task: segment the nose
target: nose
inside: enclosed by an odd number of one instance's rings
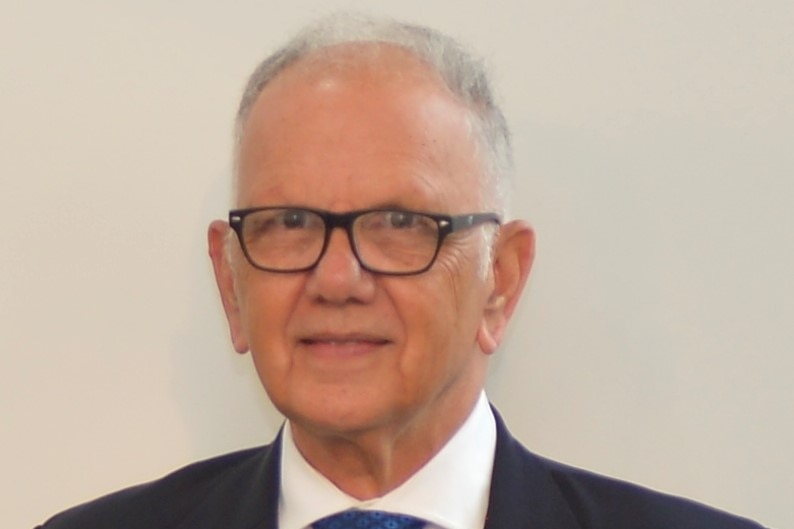
[[[353,251],[351,242],[344,229],[333,229],[330,234],[328,244],[324,253],[317,265],[310,271],[306,287],[308,294],[319,301],[334,304],[343,304],[351,302],[364,303],[371,300],[375,289],[374,278],[371,273],[362,268]]]

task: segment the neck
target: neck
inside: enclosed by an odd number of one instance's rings
[[[319,432],[295,422],[291,423],[293,439],[304,459],[345,493],[360,500],[366,500],[383,496],[406,481],[437,454],[466,420],[473,409],[480,394],[480,389],[465,399],[458,399],[445,409],[443,413],[422,413],[403,424],[352,432]]]

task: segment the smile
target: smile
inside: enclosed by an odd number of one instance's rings
[[[348,334],[342,335],[336,334],[330,335],[316,335],[300,339],[300,344],[308,348],[312,353],[320,355],[328,355],[336,357],[343,356],[354,356],[367,354],[371,354],[381,347],[391,342],[386,339],[369,335],[355,334]]]

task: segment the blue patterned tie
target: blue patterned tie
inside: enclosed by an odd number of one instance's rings
[[[425,526],[425,522],[419,519],[413,517],[379,511],[348,510],[343,512],[332,515],[317,521],[312,526],[313,529],[420,529]]]

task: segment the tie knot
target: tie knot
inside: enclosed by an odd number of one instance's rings
[[[313,529],[422,529],[426,523],[416,518],[409,516],[378,511],[350,510],[332,515],[317,521],[312,526]]]

